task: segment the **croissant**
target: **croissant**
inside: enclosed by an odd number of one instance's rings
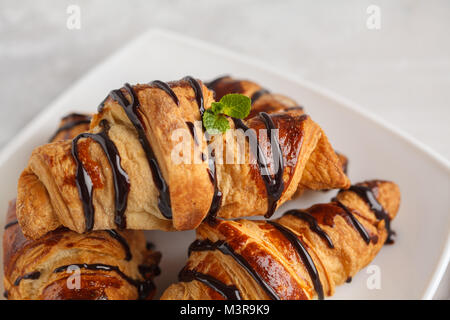
[[[232,93],[237,93],[245,95],[251,98],[252,108],[247,120],[257,115],[261,112],[264,112],[269,114],[290,111],[298,115],[304,114],[304,107],[299,105],[296,101],[286,96],[272,92],[253,81],[247,80],[236,79],[229,76],[222,76],[207,83],[208,88],[214,91],[216,99],[220,100],[224,95]],[[339,158],[343,171],[346,175],[348,164],[348,158],[344,155],[336,152],[336,154]],[[300,196],[307,187],[308,189],[308,183],[302,183],[302,180],[294,197]]]
[[[307,115],[298,115],[298,109],[270,114],[262,113],[245,121],[229,119],[232,128],[247,129],[279,129],[279,138],[257,138],[259,154],[264,155],[267,161],[263,161],[248,148],[243,151],[236,146],[227,145],[227,134],[216,136],[207,144],[207,135],[194,125],[214,100],[213,93],[198,80],[188,77],[180,81],[167,83],[156,81],[149,84],[132,86],[126,84],[124,88],[112,91],[99,107],[99,111],[93,118],[90,131],[80,135],[73,140],[57,142],[39,147],[34,150],[27,167],[21,175],[18,186],[17,215],[24,234],[31,238],[37,238],[58,227],[63,226],[80,233],[93,230],[111,229],[170,230],[187,230],[196,228],[208,215],[229,218],[265,214],[269,217],[277,207],[292,197],[300,183],[310,189],[348,188],[350,183],[342,168],[339,160],[322,129]],[[180,146],[180,140],[172,138],[177,129],[187,131],[189,147],[180,152],[183,156],[189,153],[194,161],[177,163],[172,160],[174,151]],[[245,164],[231,164],[214,160],[218,157],[209,147],[220,142],[232,156],[248,159]],[[238,130],[238,135],[243,136],[243,130]],[[275,159],[280,164],[276,171]]]
[[[151,245],[146,243],[143,232],[137,231],[116,232],[112,230],[91,232],[83,235],[61,228],[48,234],[37,240],[26,240],[20,228],[16,216],[16,203],[12,200],[8,213],[3,240],[5,297],[12,300],[37,299],[53,300],[58,299],[70,300],[77,299],[119,299],[123,300],[134,299],[151,299],[156,291],[151,279],[159,273],[158,265],[161,255],[151,249]],[[70,139],[89,128],[90,115],[72,114],[63,118],[60,127],[53,136],[52,140]],[[78,266],[80,271],[80,281],[78,290],[69,289],[67,283],[71,276],[64,271],[64,265],[74,268]]]
[[[3,238],[5,297],[10,300],[117,300],[152,299],[156,289],[152,279],[159,274],[158,264],[160,259],[160,254],[147,246],[143,232],[128,230],[118,232],[113,230],[103,231],[96,231],[86,234],[81,234],[62,228],[56,230],[49,233],[37,240],[26,240],[17,223],[15,211],[15,202],[11,202],[8,214],[6,229]]]
[[[373,259],[385,242],[392,243],[390,221],[396,216],[400,201],[400,193],[397,185],[391,182],[374,180],[354,185],[348,190],[343,190],[329,203],[315,205],[306,210],[292,210],[285,213],[281,218],[271,221],[262,221],[240,220],[235,221],[209,220],[203,223],[197,231],[197,240],[190,246],[188,263],[179,276],[180,282],[169,287],[163,295],[162,299],[192,300],[225,299],[247,300],[270,299],[315,299],[333,295],[336,285],[342,284],[353,276]]]

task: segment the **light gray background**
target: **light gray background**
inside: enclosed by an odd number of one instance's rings
[[[164,28],[214,43],[265,61],[269,64],[298,75],[330,89],[352,100],[412,135],[444,156],[450,159],[450,1],[334,1],[300,1],[232,0],[150,1],[146,0],[110,1],[103,0],[89,1],[0,0],[0,148],[59,94],[95,65],[139,33],[152,27]],[[81,7],[81,30],[66,29],[67,7],[70,3]],[[381,30],[370,30],[366,27],[367,7],[372,4],[381,6]],[[448,273],[438,294],[438,298],[450,298],[450,277]]]

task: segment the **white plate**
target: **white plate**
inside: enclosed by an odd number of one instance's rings
[[[3,181],[0,194],[0,212],[5,215],[9,200],[15,197],[17,179],[34,147],[43,143],[50,137],[62,116],[72,111],[93,112],[111,89],[121,87],[124,82],[145,83],[155,79],[172,80],[188,75],[208,80],[222,74],[229,74],[255,80],[273,91],[289,95],[305,106],[307,113],[324,128],[336,149],[346,154],[350,158],[349,175],[353,182],[376,178],[392,180],[399,184],[402,192],[402,202],[399,214],[393,225],[398,235],[395,245],[385,247],[371,264],[378,266],[381,274],[381,289],[369,289],[367,285],[370,276],[369,269],[363,270],[354,278],[352,283],[337,288],[335,299],[432,299],[448,263],[450,255],[449,218],[449,194],[450,166],[448,162],[410,137],[344,99],[304,81],[274,70],[265,64],[205,43],[161,30],[151,30],[135,40],[101,64],[62,95],[21,132],[0,154],[0,175]],[[155,231],[147,233],[163,254],[161,269],[163,273],[156,281],[160,292],[175,280],[187,257],[187,247],[193,238],[193,232],[167,233]],[[321,193],[317,192],[283,206],[282,210],[293,207],[303,208],[320,201],[327,202],[336,192]]]

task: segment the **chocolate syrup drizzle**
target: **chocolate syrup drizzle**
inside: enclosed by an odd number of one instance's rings
[[[140,106],[137,96],[133,89],[128,83],[124,87],[130,96],[130,103],[121,90],[113,90],[108,96],[120,104],[137,131],[140,142],[146,154],[155,184],[159,191],[158,207],[165,218],[172,219],[172,213],[169,188],[163,176],[155,155],[146,136],[143,123],[137,110]],[[267,171],[267,162],[258,143],[258,152],[257,163],[268,194],[268,210],[265,216],[269,219],[273,214],[284,189],[283,173],[284,169],[284,162],[278,138],[272,151],[273,158],[277,157],[282,170],[278,170],[273,178]],[[92,202],[93,187],[90,178],[78,159],[76,142],[83,137],[95,138],[99,135],[83,134],[74,140],[72,153],[76,155],[77,168],[77,184],[85,213],[87,230],[92,230],[94,222],[94,210]],[[223,195],[218,188],[217,177],[214,159],[209,159],[209,174],[214,187],[214,194],[208,215],[210,217],[215,217],[219,209]],[[126,225],[124,214],[126,209],[129,187],[128,176],[126,180],[127,190],[126,194],[116,191],[116,224],[123,229]],[[193,87],[201,118],[205,112],[203,92],[201,86],[197,80],[192,77],[188,76],[183,79]],[[163,90],[172,97],[175,103],[179,105],[178,98],[169,85],[157,79],[150,84]],[[261,112],[260,117],[267,129],[275,129],[275,125],[267,113]],[[247,126],[239,119],[233,119],[237,128],[248,130]],[[269,92],[263,88],[252,96],[254,101],[267,92]],[[196,143],[195,135],[191,126],[187,124]],[[104,109],[104,101],[99,107],[99,113]],[[212,86],[220,80],[217,79],[208,84]],[[115,179],[115,188],[119,185],[117,179]],[[272,134],[269,140],[272,146]],[[125,173],[122,168],[118,173]],[[88,176],[89,181],[85,181]]]
[[[268,221],[268,223],[274,226],[278,230],[289,240],[296,250],[305,265],[308,272],[313,283],[315,290],[318,295],[319,301],[324,299],[323,287],[320,278],[319,274],[313,260],[309,254],[301,240],[297,237],[298,236],[289,229],[285,227],[280,224],[273,221]]]
[[[239,290],[234,286],[229,286],[220,281],[213,277],[206,274],[201,273],[194,270],[189,270],[185,268],[179,273],[179,281],[184,282],[190,282],[196,280],[208,286],[223,296],[226,300],[242,300]]]
[[[367,231],[361,223],[355,217],[349,208],[343,204],[335,198],[331,201],[335,201],[338,206],[342,209],[343,209],[349,218],[351,223],[355,229],[359,232],[364,241],[368,244],[370,243],[371,239],[371,238]]]
[[[15,220],[11,222],[6,224],[4,228],[4,230],[5,230],[13,226],[18,224],[18,220]]]
[[[182,79],[188,82],[190,82],[189,83],[193,89],[196,97],[197,105],[198,103],[201,118],[202,118],[205,111],[203,94],[201,86],[197,80],[190,76],[187,76]]]
[[[223,75],[225,76],[221,76],[205,84],[208,89],[213,90],[214,90],[216,85],[224,79],[231,77],[228,75]]]
[[[284,215],[292,215],[302,220],[306,221],[309,225],[311,230],[318,234],[321,237],[326,241],[329,247],[330,248],[334,249],[334,245],[331,239],[325,231],[320,227],[316,218],[312,215],[305,211],[299,210],[297,210],[293,209],[295,210],[290,210],[284,213]]]
[[[121,234],[114,230],[105,230],[111,237],[115,239],[121,244],[124,249],[125,253],[125,259],[126,261],[130,261],[132,258],[132,254],[129,245],[127,241]]]
[[[77,126],[84,124],[90,124],[91,120],[90,116],[80,114],[76,114],[74,113],[63,118],[64,121],[73,117],[79,119],[71,121],[70,121],[58,129],[49,140],[49,142],[52,142],[61,132],[68,131]]]
[[[279,139],[275,139],[275,145],[272,140],[272,130],[276,129],[276,128],[269,114],[260,111],[259,115],[269,133],[269,141],[272,147],[272,156],[275,164],[275,158],[278,158],[279,167],[273,178],[273,176],[268,172],[267,160],[258,141],[258,154],[256,158],[258,167],[266,188],[268,199],[268,210],[264,217],[269,218],[274,214],[278,202],[284,190],[284,182],[283,178],[284,168],[284,160],[279,141]],[[234,123],[236,128],[242,129],[245,131],[249,130],[242,120],[233,118]],[[257,141],[253,131],[247,131],[254,136],[252,137]]]
[[[63,122],[65,120],[67,120],[73,118],[83,118],[87,119],[88,118],[92,118],[88,115],[79,113],[72,112],[74,113],[67,114],[66,116],[62,117]]]
[[[195,132],[195,127],[193,123],[189,121],[187,121],[186,124],[188,127],[190,131],[192,137],[194,141],[197,146],[199,145],[199,142],[197,136]]]
[[[176,105],[179,106],[179,100],[177,96],[173,90],[172,90],[168,84],[164,82],[159,80],[154,80],[156,81],[151,82],[151,85],[155,86],[164,91],[171,97]]]
[[[92,180],[79,158],[78,143],[80,139],[89,138],[93,140],[99,144],[107,157],[112,170],[114,183],[115,195],[115,214],[114,221],[120,230],[126,228],[126,220],[124,215],[127,205],[128,195],[130,187],[128,175],[121,166],[120,156],[116,147],[108,135],[109,125],[105,119],[100,124],[104,130],[97,134],[89,133],[83,133],[76,137],[72,142],[72,154],[76,164],[76,183],[83,206],[85,217],[86,231],[90,231],[93,229],[95,220],[95,210],[93,204],[93,192],[94,186]]]
[[[212,201],[207,215],[208,219],[212,219],[216,218],[218,212],[221,206],[221,203],[223,195],[221,191],[220,191],[218,187],[217,176],[216,167],[214,158],[209,158],[208,161],[209,167],[208,172],[210,179],[213,184],[214,188],[214,192]]]
[[[270,93],[269,90],[265,89],[261,89],[257,91],[251,96],[251,101],[252,105],[260,98],[264,95]]]
[[[373,191],[373,189],[367,186],[359,185],[353,185],[347,190],[354,192],[367,203],[371,211],[373,211],[378,220],[385,220],[385,227],[388,233],[388,236],[386,240],[385,244],[394,244],[392,237],[395,233],[391,228],[390,224],[391,220],[388,214],[383,207],[378,201]]]
[[[138,134],[139,141],[146,155],[152,174],[155,185],[159,192],[158,207],[164,217],[168,219],[172,219],[172,212],[169,188],[164,178],[153,150],[148,140],[144,129],[144,125],[138,112],[140,106],[138,98],[132,87],[127,82],[124,87],[131,99],[130,103],[120,89],[111,91],[110,95],[108,96],[119,103],[125,112],[128,118],[135,128]],[[103,102],[99,107],[99,112],[101,112],[105,106]]]
[[[211,251],[218,250],[222,253],[230,256],[243,268],[249,273],[252,277],[263,289],[268,295],[271,299],[276,300],[280,300],[280,298],[277,294],[275,290],[267,284],[263,278],[255,271],[244,257],[234,251],[233,249],[227,242],[223,241],[212,242],[208,239],[204,240],[197,240],[193,242],[189,248],[189,253],[196,251]]]
[[[40,278],[41,274],[39,271],[33,271],[35,272],[28,273],[24,275],[17,278],[14,283],[14,286],[18,286],[22,280],[35,280]]]
[[[207,215],[208,218],[215,218],[220,208],[223,195],[218,187],[216,166],[214,156],[212,153],[211,156],[208,160],[208,165],[209,167],[208,172],[211,182],[214,187],[214,192],[209,211]],[[201,120],[205,111],[203,94],[201,86],[198,81],[194,78],[190,76],[186,76],[183,80],[187,81],[190,85],[194,91],[200,115]],[[198,144],[195,134],[193,124],[192,127],[187,123],[195,142]],[[210,145],[207,146],[211,152]],[[202,125],[203,131],[206,130]],[[202,160],[204,157],[202,154]]]
[[[196,251],[209,251],[218,250],[224,254],[229,255],[234,258],[237,263],[247,271],[272,299],[279,300],[279,296],[261,277],[242,256],[236,253],[227,242],[222,240],[213,243],[210,239],[194,241],[189,248],[189,255]],[[313,283],[316,292],[320,300],[324,299],[323,287],[320,278],[319,274],[312,258],[302,242],[293,231],[274,221],[267,221],[279,231],[289,240],[296,250],[305,266]],[[226,298],[231,299],[228,294],[223,291],[231,287],[210,276],[191,270],[184,268],[180,274],[180,281],[187,282],[197,280],[209,286],[221,294]],[[374,212],[378,212],[378,219],[386,218],[387,214],[377,200],[371,188],[364,186],[352,186],[349,190],[355,192],[363,198]],[[334,245],[327,233],[320,227],[316,218],[312,215],[304,211],[296,210],[290,210],[284,214],[290,214],[308,222],[311,230],[315,232],[327,242],[329,247],[334,249]],[[335,198],[331,200],[344,211],[353,227],[358,231],[365,242],[369,245],[371,238],[367,231],[360,222],[356,219],[351,210]],[[211,219],[207,221],[211,224],[218,220]],[[350,276],[346,282],[351,282],[352,278]]]
[[[147,280],[142,281],[133,279],[128,276],[124,273],[116,266],[107,265],[103,264],[75,264],[73,265],[62,266],[52,271],[55,273],[59,273],[67,271],[70,267],[75,266],[81,269],[91,270],[95,271],[99,270],[100,271],[113,271],[117,273],[121,277],[129,283],[137,288],[138,292],[138,299],[142,300],[146,299],[149,295],[155,288],[153,281]]]

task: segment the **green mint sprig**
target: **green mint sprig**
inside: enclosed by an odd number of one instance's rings
[[[246,118],[250,112],[251,106],[251,99],[245,95],[239,94],[228,94],[223,96],[219,102],[213,102],[210,108],[205,111],[203,115],[203,124],[208,133],[212,134],[223,133],[227,131],[230,127],[227,116],[240,119]]]

